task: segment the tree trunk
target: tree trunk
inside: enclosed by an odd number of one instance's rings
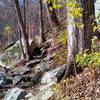
[[[56,11],[53,7],[53,4],[51,0],[50,1],[50,3],[48,3],[48,8],[50,13],[51,21],[54,22],[55,26],[59,27],[58,26],[60,25],[59,20],[56,14]],[[53,8],[52,11],[50,9],[51,6]]]
[[[92,25],[94,21],[95,15],[94,4],[93,0],[80,0],[81,6],[82,4],[83,12],[83,16],[84,30],[84,49],[88,49],[91,50],[91,42],[93,41],[91,41],[93,30],[93,26]]]
[[[24,52],[24,48],[22,42],[22,36],[20,27],[18,27],[19,36],[20,44],[22,52],[23,58],[26,58],[26,56]]]
[[[95,14],[94,16],[94,8],[92,0],[78,0],[78,1],[82,6],[84,11],[83,12],[83,17],[76,20],[73,15],[73,18],[70,17],[68,11],[67,14],[67,26],[68,42],[68,52],[67,63],[68,65],[66,69],[64,78],[68,77],[71,74],[75,74],[76,68],[75,64],[74,63],[74,59],[77,53],[78,54],[79,52],[83,52],[86,49],[90,49],[91,51],[91,39],[92,29],[92,25],[94,18]],[[75,23],[76,22],[80,22],[82,23],[83,21],[84,27],[83,29],[80,29],[76,26],[71,23]],[[68,0],[65,1],[68,2]],[[92,18],[90,17],[93,16]],[[90,10],[91,9],[93,10]]]
[[[18,18],[19,23],[22,30],[22,36],[24,40],[25,49],[26,59],[28,60],[32,59],[32,55],[31,54],[29,45],[28,36],[26,32],[26,27],[22,17],[19,5],[19,1],[17,0],[13,0],[14,2],[14,4]]]
[[[69,22],[71,22],[75,23],[76,21],[74,17],[72,18],[70,18],[68,11],[67,14],[67,28],[68,42],[68,51],[67,60],[67,64],[68,64],[66,69],[64,78],[68,77],[71,73],[73,76],[76,72],[76,67],[74,63],[75,63],[74,60],[74,59],[76,55],[77,54],[81,51],[83,50],[83,39],[82,41],[83,37],[83,32],[79,30],[79,28],[74,25]]]
[[[40,21],[40,34],[42,44],[44,42],[45,42],[44,30],[43,19],[43,1],[41,0],[39,0],[39,5],[40,5],[39,9],[40,9],[39,13]]]
[[[24,10],[24,22],[26,28],[26,0],[23,0]]]

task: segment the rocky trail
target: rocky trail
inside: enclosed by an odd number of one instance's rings
[[[54,68],[49,65],[52,63],[54,55],[55,55],[56,48],[50,51],[54,51],[50,54],[47,54],[43,57],[35,57],[35,59],[28,62],[24,59],[21,59],[17,61],[13,61],[14,57],[12,60],[13,64],[8,63],[8,65],[2,62],[3,57],[8,56],[7,53],[11,51],[16,47],[16,44],[13,45],[15,46],[8,48],[8,50],[4,51],[3,56],[2,58],[1,56],[0,73],[0,100],[2,100],[3,97],[4,99],[5,100],[20,100],[24,98],[25,99],[26,97],[26,100],[48,100],[54,93],[53,88],[52,88],[62,76],[67,65],[66,64],[62,66],[55,66],[55,68]],[[15,53],[14,56],[16,53],[15,51]],[[18,51],[17,53],[19,53]],[[10,48],[10,51],[9,50]]]
[[[35,59],[28,62],[24,59],[21,59],[16,62],[16,63],[14,62],[13,66],[7,67],[5,67],[9,65],[2,66],[5,64],[1,63],[0,70],[0,100],[63,100],[61,99],[68,100],[100,100],[100,69],[98,68],[87,68],[81,73],[76,75],[76,77],[69,77],[68,80],[63,80],[59,83],[58,83],[61,79],[64,74],[65,69],[67,65],[68,64],[58,65],[51,66],[52,61],[53,63],[53,58],[59,46],[56,45],[55,48],[51,49],[51,53],[47,54],[43,57],[36,57]],[[14,46],[9,49],[13,50],[15,45],[16,48],[16,43]],[[56,86],[57,88],[55,92],[55,90]],[[7,52],[9,51],[4,51]]]

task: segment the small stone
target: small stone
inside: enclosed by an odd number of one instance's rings
[[[0,86],[2,86],[6,84],[6,77],[4,75],[0,75]]]

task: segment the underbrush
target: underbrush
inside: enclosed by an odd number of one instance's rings
[[[55,94],[53,98],[56,100],[99,100],[100,98],[100,52],[93,52],[89,54],[86,53],[82,54],[81,53],[77,55],[76,56],[75,60],[78,65],[84,68],[84,71],[81,73],[76,75],[76,77],[71,76],[65,80],[63,80],[59,83],[58,83],[54,86],[54,90],[56,94]]]
[[[61,66],[65,64],[67,60],[67,38],[66,31],[61,31],[60,33],[56,38],[56,43],[57,45],[61,45],[60,48],[56,49],[54,57],[52,66]]]
[[[80,63],[78,64],[80,65],[84,67],[84,66],[87,67],[85,66],[89,67],[93,66],[100,67],[100,52],[93,52],[95,53],[86,54],[88,53],[81,54],[81,53],[77,55],[76,56],[76,62]]]

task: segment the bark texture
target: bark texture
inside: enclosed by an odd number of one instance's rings
[[[22,16],[19,5],[19,1],[17,0],[13,0],[14,2],[14,6],[16,10],[17,15],[20,26],[20,27],[22,31],[22,36],[24,40],[25,52],[27,60],[33,59],[32,58],[32,56],[30,50],[28,38],[28,35],[26,31],[26,26],[22,17]]]
[[[67,27],[68,43],[68,54],[67,61],[68,65],[66,69],[65,74],[66,77],[69,76],[70,72],[71,74],[75,74],[76,70],[76,64],[74,63],[74,59],[77,53],[78,54],[79,52],[83,52],[86,48],[87,49],[91,50],[91,44],[92,32],[93,32],[92,28],[92,24],[94,21],[95,16],[94,11],[94,5],[93,0],[75,0],[81,5],[83,9],[83,17],[78,19],[76,19],[73,15],[73,18],[70,17],[69,12],[67,12]],[[78,22],[83,23],[84,27],[85,28],[81,29],[71,23],[75,23]],[[68,0],[65,1],[68,2]]]
[[[39,13],[40,21],[40,30],[41,42],[45,42],[44,31],[43,16],[43,1],[41,0],[39,0],[39,5],[40,5],[39,9],[40,9]]]
[[[91,42],[93,41],[91,41],[93,30],[93,26],[92,25],[94,21],[95,15],[94,4],[93,0],[81,0],[79,1],[83,9],[83,16],[84,30],[84,49],[88,49],[91,50]]]

